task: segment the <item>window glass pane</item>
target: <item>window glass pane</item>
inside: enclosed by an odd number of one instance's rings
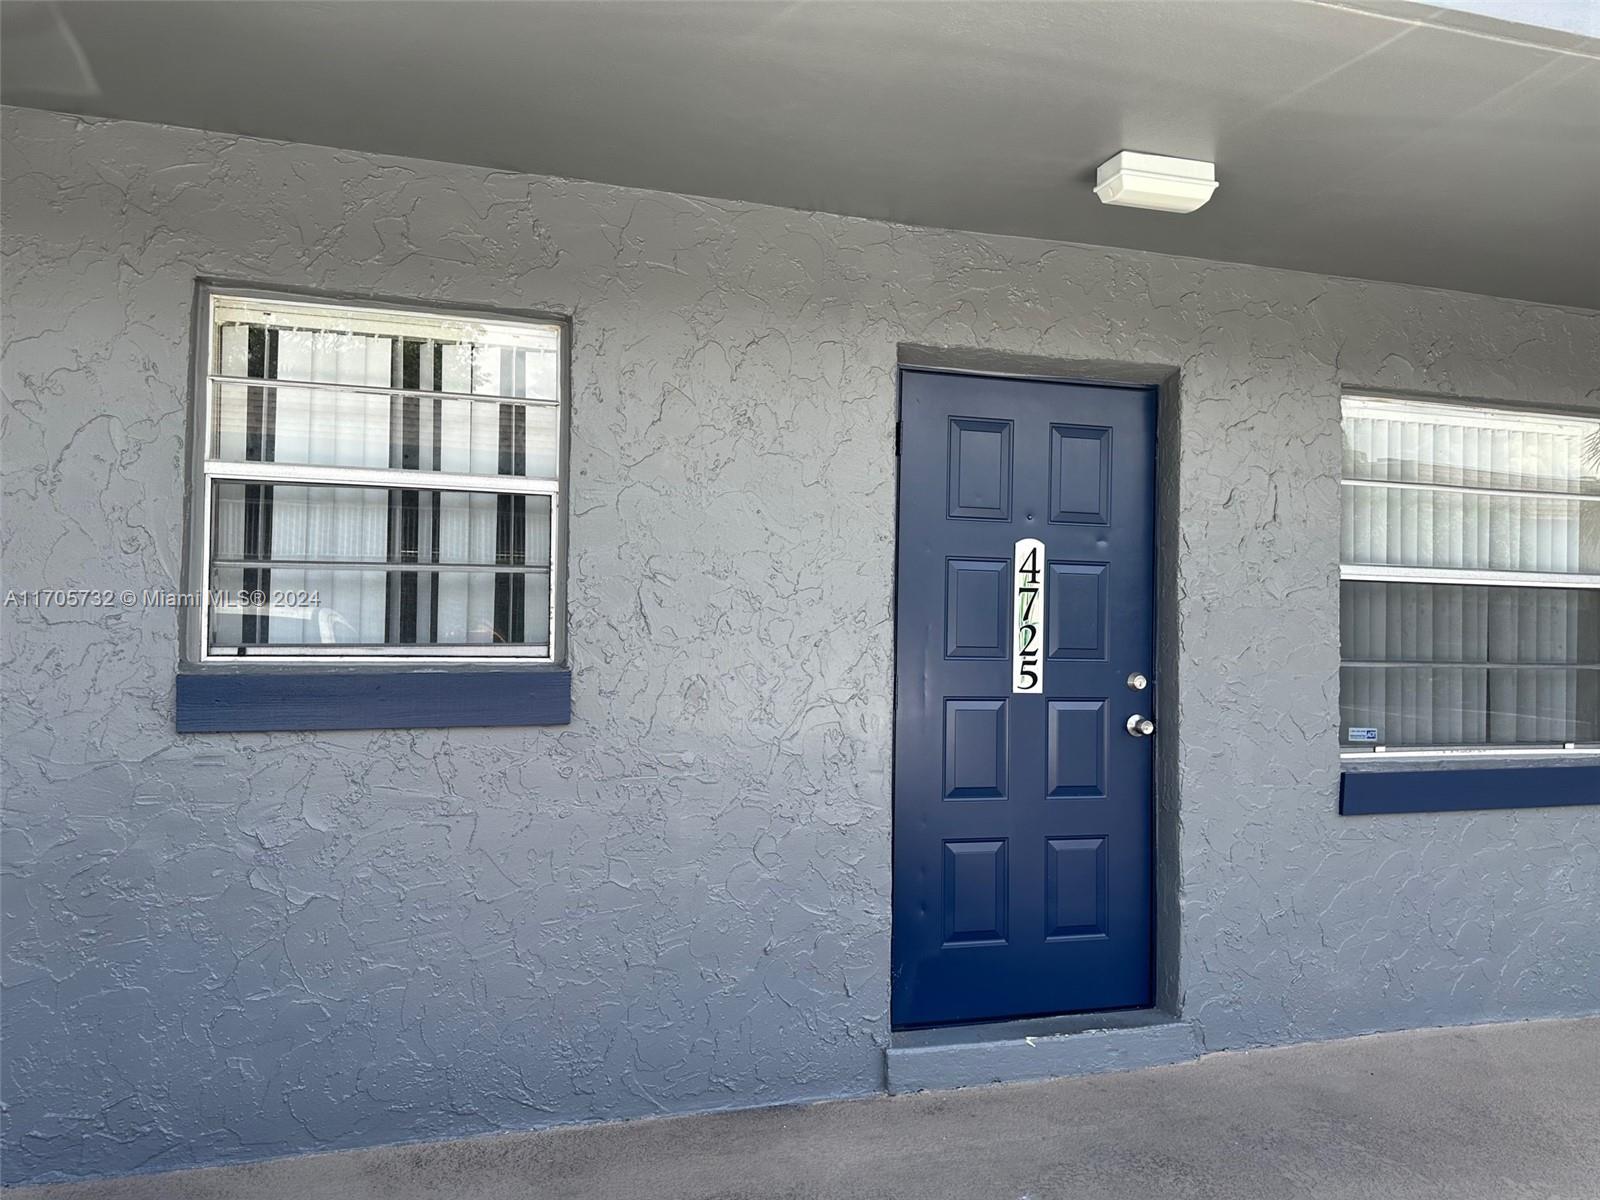
[[[519,571],[396,567],[295,569],[218,565],[212,574],[211,644],[213,651],[293,652],[298,649],[380,649],[409,645],[468,651],[496,646],[519,646],[537,654],[549,652],[550,573],[547,567]]]
[[[1346,664],[1341,671],[1341,717],[1346,745],[1366,744],[1352,741],[1349,730],[1374,730],[1377,744],[1390,748],[1435,747],[1555,746],[1600,742],[1600,669],[1489,666],[1476,668],[1362,665]]]
[[[215,374],[238,377],[352,384],[549,400],[560,399],[560,327],[548,324],[500,322],[435,314],[340,308],[307,303],[218,298],[216,304]]]
[[[1441,404],[1350,397],[1344,400],[1345,478],[1462,487],[1600,495],[1600,418],[1524,413]]]
[[[1427,664],[1493,664],[1505,666],[1600,666],[1600,590],[1441,585],[1347,580],[1342,586],[1341,623],[1342,658],[1350,661]]]
[[[218,482],[215,486],[212,556],[215,563],[280,562],[494,565],[550,565],[551,501],[549,497],[416,489]]]
[[[1592,501],[1491,496],[1453,491],[1401,491],[1346,484],[1344,493],[1344,562],[1367,565],[1428,566],[1484,571],[1537,571],[1561,574],[1600,574],[1600,497]]]
[[[1347,482],[1343,490],[1343,562],[1356,564],[1572,574],[1600,574],[1600,497],[1584,500],[1371,487]]]
[[[503,644],[545,648],[549,640],[552,501],[549,497],[417,489],[219,482],[214,485],[212,532],[212,648],[262,646]]]
[[[559,410],[554,406],[421,395],[354,392],[332,389],[214,384],[211,459],[226,462],[258,461],[302,465],[384,468],[552,479],[557,475]]]

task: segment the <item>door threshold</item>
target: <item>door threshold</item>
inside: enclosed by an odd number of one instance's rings
[[[894,1032],[886,1052],[886,1086],[890,1094],[1108,1073],[1198,1059],[1205,1049],[1197,1026],[1162,1010],[1139,1009]]]
[[[891,1046],[927,1046],[1069,1035],[1102,1030],[1145,1027],[1173,1023],[1179,1019],[1173,1014],[1155,1007],[1048,1016],[919,1028],[891,1032]]]

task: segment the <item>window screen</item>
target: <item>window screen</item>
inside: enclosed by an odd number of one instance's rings
[[[1600,742],[1600,420],[1418,402],[1347,397],[1343,406],[1342,643],[1342,740],[1347,748],[1565,748]]]
[[[563,326],[217,294],[211,296],[205,394],[201,576],[207,581],[202,657],[508,657],[549,660],[554,649],[561,491],[564,357]]]

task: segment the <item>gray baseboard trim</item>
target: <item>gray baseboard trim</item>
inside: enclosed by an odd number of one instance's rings
[[[921,1030],[895,1035],[886,1053],[886,1087],[891,1094],[1115,1072],[1194,1060],[1205,1049],[1196,1025],[1161,1012],[1109,1014],[936,1030]]]

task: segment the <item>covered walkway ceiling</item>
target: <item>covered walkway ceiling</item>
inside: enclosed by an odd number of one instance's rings
[[[60,5],[5,3],[3,99],[14,103],[916,223],[1112,245],[1600,308],[1600,40],[1572,31],[1512,24],[1425,4],[1304,0],[1076,0],[1058,3],[507,3],[289,3],[273,0],[205,4],[117,0]],[[1089,190],[1096,165],[1121,148],[1216,160],[1222,186],[1207,208],[1187,217],[1104,208]]]

